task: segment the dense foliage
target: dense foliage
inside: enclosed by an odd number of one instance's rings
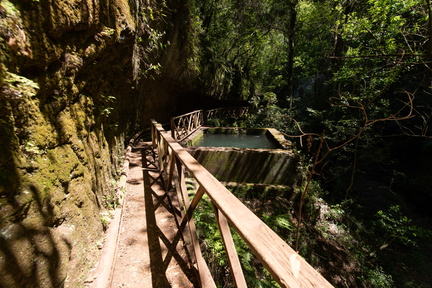
[[[356,286],[375,287],[427,287],[432,281],[430,277],[432,245],[427,239],[430,235],[432,195],[430,184],[432,145],[432,135],[429,127],[432,114],[431,89],[432,24],[430,0],[360,0],[356,1],[274,0],[212,0],[198,1],[190,0],[189,5],[193,20],[191,24],[199,40],[193,60],[203,90],[210,96],[222,99],[239,99],[248,100],[254,112],[246,118],[230,124],[242,126],[272,126],[282,131],[293,140],[304,157],[305,180],[300,192],[300,206],[292,216],[303,225],[297,236],[290,234],[291,245],[300,240],[299,251],[308,261],[322,267],[331,262],[324,274],[336,285],[348,287]],[[325,255],[316,256],[322,247],[327,247]]]

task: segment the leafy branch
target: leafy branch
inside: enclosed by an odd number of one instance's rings
[[[318,147],[313,157],[313,162],[307,176],[306,181],[301,193],[298,210],[297,211],[297,226],[295,240],[295,250],[298,251],[301,224],[303,219],[303,206],[309,187],[314,175],[320,175],[322,172],[325,165],[324,162],[329,155],[331,153],[342,148],[355,141],[357,143],[361,135],[371,126],[379,122],[392,121],[398,123],[415,117],[414,112],[414,105],[415,93],[408,93],[406,90],[407,99],[398,111],[385,117],[371,119],[369,115],[368,108],[371,104],[371,101],[366,105],[355,99],[349,99],[342,97],[335,97],[329,98],[333,107],[348,108],[358,110],[364,119],[362,124],[358,128],[356,133],[341,143],[332,146],[324,130],[321,134],[304,132],[298,121],[289,116],[284,116],[291,119],[301,134],[295,135],[284,134],[288,137],[293,137],[300,138],[300,142],[303,147],[303,137],[307,137],[308,150],[310,151],[312,146],[313,138],[319,136],[320,138]],[[351,180],[351,184],[347,191],[347,195],[352,186],[353,178],[353,174]],[[318,167],[323,163],[323,167],[318,172]],[[355,162],[352,168],[355,169]]]

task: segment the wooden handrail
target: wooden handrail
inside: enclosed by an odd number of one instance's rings
[[[217,118],[236,118],[240,117],[244,115],[248,112],[249,108],[250,107],[229,107],[225,108],[219,108],[208,110],[205,111],[205,119],[206,121],[210,119]]]
[[[192,239],[198,269],[201,287],[215,287],[214,281],[209,274],[208,268],[204,261],[197,243],[195,227],[193,220],[193,211],[204,193],[208,195],[216,211],[218,222],[226,250],[234,278],[237,287],[245,287],[244,275],[238,262],[238,255],[233,255],[235,249],[233,241],[227,240],[230,236],[228,223],[233,227],[259,260],[270,273],[278,284],[282,287],[334,287],[300,256],[272,230],[227,189],[177,142],[156,121],[152,120],[152,135],[154,148],[158,149],[159,157],[159,167],[162,171],[169,187],[173,181],[176,188],[183,191],[177,191],[178,195],[183,195],[186,211],[179,228],[179,234],[188,223]],[[188,199],[184,177],[179,173],[183,173],[183,168],[187,170],[200,186],[191,204]]]
[[[205,121],[215,118],[236,118],[242,116],[248,112],[249,107],[230,107],[228,108],[219,108],[208,110],[197,110],[181,115],[175,117],[171,117],[170,126],[171,124],[171,137],[177,141],[181,141],[190,135],[202,126],[204,125]]]
[[[199,128],[204,124],[204,117],[203,110],[197,110],[192,112],[171,118],[171,137],[175,140],[180,141],[188,136]]]

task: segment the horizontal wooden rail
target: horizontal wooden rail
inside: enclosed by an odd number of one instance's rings
[[[226,108],[219,108],[208,110],[205,111],[205,119],[206,121],[210,119],[219,118],[238,118],[244,115],[248,112],[249,108],[247,107],[228,107]]]
[[[237,118],[244,115],[248,112],[248,107],[230,107],[228,108],[219,108],[208,110],[198,110],[185,114],[174,117],[172,117],[170,122],[171,128],[171,137],[177,141],[181,141],[190,135],[202,126],[203,126],[206,120],[217,118]]]
[[[237,287],[246,287],[245,281],[230,233],[228,224],[233,227],[276,281],[282,287],[332,287],[332,285],[300,256],[272,230],[250,210],[187,152],[184,148],[165,131],[160,124],[152,120],[152,135],[154,148],[158,150],[159,167],[162,171],[168,187],[175,186],[178,194],[183,200],[185,211],[180,227],[180,233],[187,225],[191,234],[194,249],[195,260],[197,265],[201,287],[216,287],[201,253],[193,220],[193,212],[205,192],[212,201],[220,230],[232,271],[233,277]],[[188,171],[189,175],[194,178],[200,186],[191,203],[189,201],[183,174],[184,170]]]
[[[192,112],[171,118],[171,135],[173,139],[180,141],[185,138],[191,133],[195,131],[199,128],[204,124],[204,119],[203,110],[197,110]]]

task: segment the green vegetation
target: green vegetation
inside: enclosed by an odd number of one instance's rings
[[[206,95],[221,99],[247,100],[251,107],[250,114],[240,119],[212,119],[213,125],[241,127],[273,127],[284,133],[287,138],[296,143],[297,150],[302,154],[304,176],[302,186],[296,188],[296,199],[290,206],[269,218],[263,212],[260,218],[296,224],[285,237],[288,243],[298,248],[300,254],[321,271],[335,286],[350,287],[427,287],[431,281],[430,275],[432,250],[430,241],[432,192],[427,178],[432,171],[430,120],[432,116],[431,96],[432,16],[430,1],[410,0],[319,1],[301,0],[280,1],[276,0],[207,1],[189,1],[193,18],[194,31],[199,31],[197,69]],[[264,202],[267,196],[260,195],[256,197]]]
[[[222,241],[211,202],[205,194],[194,215],[194,219],[197,226],[198,236],[202,240],[201,247],[215,281],[219,287],[235,287]],[[287,206],[279,203],[286,203],[286,201],[270,201],[269,199],[276,199],[280,200],[283,198],[274,196],[284,193],[286,191],[262,186],[256,190],[250,185],[249,187],[237,187],[238,196],[242,195],[246,198],[241,197],[250,209],[254,210],[261,218],[264,222],[281,235],[288,235],[293,228],[289,217],[286,213]],[[258,287],[262,288],[279,287],[265,268],[259,262],[247,245],[235,231],[231,229],[234,241],[248,286],[249,287]],[[189,194],[193,194],[196,189],[193,181],[189,181],[188,188]],[[260,189],[264,189],[266,195],[271,195],[264,200],[258,196],[258,191],[263,191]]]

